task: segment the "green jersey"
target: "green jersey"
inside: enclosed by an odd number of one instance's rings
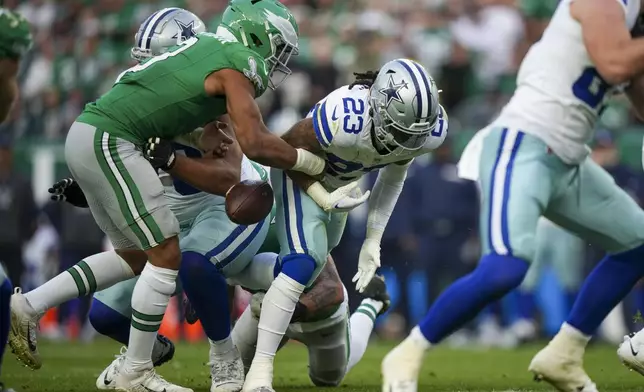
[[[4,8],[0,8],[0,59],[5,58],[10,58],[15,59],[19,58],[32,47],[32,36],[29,25],[25,18],[19,14]]]
[[[207,76],[216,71],[223,69],[234,69],[244,74],[254,84],[257,98],[264,92],[268,83],[268,72],[263,58],[240,43],[229,38],[209,33],[202,33],[173,48],[168,52],[150,59],[123,72],[118,78],[112,89],[96,101],[87,105],[77,121],[89,124],[114,136],[139,144],[151,137],[158,137],[169,139],[188,133],[216,119],[226,113],[226,96],[208,96],[205,91],[204,82]]]
[[[528,18],[542,20],[546,20],[552,17],[558,5],[559,0],[519,0],[519,7],[523,14]]]

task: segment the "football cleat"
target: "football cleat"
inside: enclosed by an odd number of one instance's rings
[[[563,350],[555,348],[551,343],[534,356],[528,368],[530,372],[534,373],[534,381],[546,381],[558,390],[564,392],[597,392],[597,388],[583,369],[581,356],[573,355],[571,350]]]
[[[154,368],[136,372],[129,372],[124,370],[122,365],[117,369],[114,378],[115,389],[119,391],[130,392],[195,392],[191,389],[182,387],[169,382],[156,373]]]
[[[158,367],[172,360],[174,356],[175,352],[175,346],[173,342],[163,335],[157,334],[157,340],[154,346],[152,354],[152,359],[154,367]]]
[[[389,308],[391,304],[391,300],[387,290],[384,277],[381,275],[375,275],[371,280],[367,286],[362,294],[367,298],[373,299],[373,300],[381,302],[383,306],[378,315],[379,316],[385,313]]]
[[[187,323],[191,325],[195,324],[199,319],[195,311],[188,298],[184,296],[183,301],[184,317]]]
[[[42,361],[37,346],[37,338],[36,334],[39,318],[31,315],[37,314],[26,298],[22,293],[21,289],[17,287],[10,300],[11,314],[11,325],[8,339],[11,350],[22,363],[34,370],[39,369],[42,365]]]
[[[211,382],[210,392],[238,392],[242,390],[244,383],[244,366],[237,348],[234,348],[235,355],[231,358],[222,358],[217,356],[211,355],[208,365],[210,366]]]
[[[112,390],[116,389],[115,379],[118,372],[124,361],[127,352],[127,348],[123,346],[118,354],[110,365],[101,372],[96,381],[96,385],[97,389],[102,390]]]
[[[637,372],[642,375],[644,375],[644,344],[639,340],[642,330],[636,334],[633,333],[625,336],[617,351],[617,354],[623,364],[630,369]]]
[[[383,392],[417,392],[418,388],[418,381],[420,369],[422,364],[425,351],[423,348],[413,344],[412,340],[406,339],[386,355],[383,360],[381,366],[381,371],[383,380],[382,389]]]

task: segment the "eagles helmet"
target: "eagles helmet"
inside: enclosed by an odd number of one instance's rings
[[[264,58],[269,68],[269,87],[274,90],[292,71],[286,66],[291,57],[298,54],[298,27],[294,17],[290,11],[277,0],[232,0],[222,15],[221,25],[231,32],[237,40]]]
[[[390,153],[399,148],[401,152],[420,149],[424,145],[427,138],[437,125],[440,110],[437,87],[433,79],[425,68],[412,60],[404,59],[396,59],[385,64],[379,71],[369,91],[369,99],[376,140]]]
[[[154,13],[143,22],[135,36],[136,46],[131,49],[131,57],[139,62],[141,62],[151,57],[161,55],[169,49],[198,34],[206,31],[205,26],[201,19],[189,11],[179,8],[165,8]]]
[[[19,59],[31,48],[33,41],[29,24],[23,16],[13,11],[4,8],[0,8],[0,58]]]

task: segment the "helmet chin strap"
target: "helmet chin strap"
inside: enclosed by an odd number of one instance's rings
[[[376,150],[380,155],[388,155],[392,153],[395,149],[395,147],[391,145],[388,145],[382,141],[377,137],[376,132],[375,126],[372,121],[371,126],[371,130],[370,132],[372,143]]]

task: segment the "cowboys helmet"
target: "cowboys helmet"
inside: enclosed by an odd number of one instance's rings
[[[287,65],[291,57],[298,54],[298,26],[292,13],[277,0],[232,0],[229,5],[223,13],[220,27],[224,27],[233,34],[238,41],[264,58],[268,67],[269,75],[269,88],[274,89],[286,79],[291,72]]]
[[[175,46],[192,37],[198,34],[206,31],[204,23],[194,14],[186,10],[172,7],[174,8],[164,8],[154,13],[143,22],[135,36],[136,46],[131,49],[131,57],[139,62],[166,52],[171,47]]]
[[[385,64],[379,71],[369,91],[369,99],[376,140],[390,153],[396,150],[400,152],[420,149],[424,145],[427,138],[437,125],[440,109],[438,98],[438,91],[434,80],[423,66],[411,60],[405,59],[396,59]]]

